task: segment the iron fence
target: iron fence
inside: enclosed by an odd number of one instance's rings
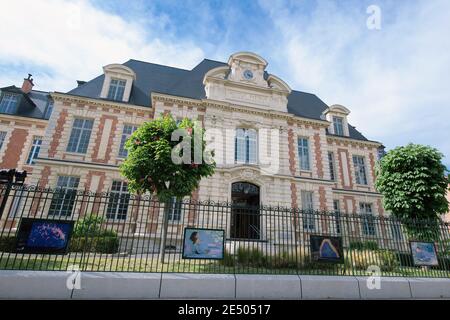
[[[364,275],[368,275],[378,268],[383,276],[450,277],[450,225],[443,222],[435,224],[428,221],[407,221],[402,223],[391,217],[335,212],[306,211],[278,206],[264,206],[246,207],[227,202],[175,200],[168,203],[165,257],[161,262],[161,240],[164,233],[164,211],[165,205],[150,195],[136,195],[120,191],[97,193],[64,188],[52,189],[29,186],[4,186],[0,187],[1,202],[3,210],[0,222],[0,269],[39,270],[66,270],[74,268],[84,271],[173,272],[278,274]],[[34,254],[17,252],[16,245],[19,226],[23,218],[49,218],[61,221],[74,221],[75,227],[66,254]],[[223,260],[191,259],[182,259],[183,231],[187,227],[225,230],[225,251]],[[437,254],[437,265],[429,267],[415,266],[409,241],[416,240],[407,231],[406,226],[415,228],[433,239]],[[342,242],[341,263],[318,262],[310,244],[311,235],[339,237]]]

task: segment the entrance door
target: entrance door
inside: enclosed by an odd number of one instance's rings
[[[237,182],[232,184],[232,190],[231,195],[233,207],[232,208],[230,237],[237,239],[260,239],[260,221],[259,208],[260,202],[259,187],[253,184],[245,182]]]

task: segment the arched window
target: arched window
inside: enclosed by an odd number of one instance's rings
[[[237,128],[235,136],[235,163],[257,164],[257,133],[255,129],[249,129]]]

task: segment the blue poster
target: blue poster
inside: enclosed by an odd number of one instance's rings
[[[32,247],[40,247],[63,248],[67,245],[68,235],[71,230],[71,225],[62,223],[44,222],[38,221],[40,222],[33,222],[32,226],[27,242],[27,246]]]
[[[430,242],[411,242],[411,252],[413,257],[414,265],[419,266],[438,266],[438,260],[435,248],[434,243]]]
[[[212,229],[186,228],[185,230],[183,248],[183,259],[223,259],[224,253],[224,230]]]

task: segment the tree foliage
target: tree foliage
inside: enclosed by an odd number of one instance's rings
[[[128,181],[130,191],[145,193],[144,192],[156,193],[160,201],[167,201],[172,197],[180,198],[189,195],[197,188],[202,177],[213,175],[215,165],[214,161],[207,161],[202,157],[200,162],[194,161],[194,152],[200,150],[204,156],[206,143],[203,139],[204,129],[185,117],[179,124],[169,115],[165,115],[145,123],[136,130],[124,144],[128,152],[128,156],[120,167],[120,172]],[[172,159],[172,150],[180,149],[181,156],[184,151],[179,148],[180,141],[172,141],[172,135],[176,129],[184,129],[187,135],[181,140],[190,145],[191,161],[176,164]],[[195,143],[199,143],[201,148],[194,149]],[[200,141],[193,138],[201,137]]]
[[[401,221],[405,223],[406,228],[417,237],[430,238],[434,228],[439,220],[441,214],[446,213],[448,209],[448,203],[446,196],[449,181],[446,175],[446,168],[441,162],[443,155],[437,150],[428,146],[413,144],[395,148],[388,152],[377,164],[377,173],[376,186],[379,192],[383,194],[385,208]],[[424,224],[418,224],[412,220],[426,221],[427,228],[424,228]]]

